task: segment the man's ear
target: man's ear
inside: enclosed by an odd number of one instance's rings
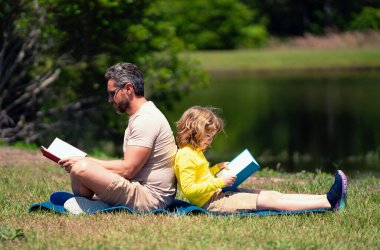
[[[127,90],[128,95],[129,94],[135,93],[134,92],[134,90],[132,84],[128,84],[125,86]]]

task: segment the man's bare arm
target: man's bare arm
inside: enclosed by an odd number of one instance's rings
[[[151,153],[151,149],[149,148],[138,146],[128,146],[126,153],[123,160],[100,160],[92,158],[91,159],[102,165],[105,168],[122,176],[127,179],[130,179],[138,173],[138,172],[144,165],[148,159]]]

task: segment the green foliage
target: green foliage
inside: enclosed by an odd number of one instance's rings
[[[190,1],[174,1],[167,0],[165,1],[159,1],[155,7],[161,18],[171,23],[175,28],[176,33],[186,44],[189,48],[193,48],[201,50],[208,49],[232,49],[237,47],[242,43],[246,46],[263,46],[262,40],[266,38],[266,28],[255,20],[255,12],[237,0],[218,0],[204,1],[200,0]]]
[[[350,27],[355,30],[380,30],[380,8],[364,7],[362,11],[357,15],[356,15],[354,19],[351,23]]]
[[[250,25],[242,29],[242,37],[240,43],[239,41],[239,46],[245,48],[259,48],[263,47],[267,44],[269,39],[269,35],[265,27],[261,25]]]
[[[34,150],[34,151],[39,149],[38,145],[34,143],[27,143],[20,141],[18,141],[11,144],[11,145],[17,148],[29,150]]]
[[[380,2],[377,0],[367,0],[359,1],[355,0],[337,1],[316,0],[312,1],[284,0],[272,0],[268,1],[252,0],[240,0],[257,13],[257,18],[264,18],[267,20],[266,27],[272,35],[281,36],[298,36],[306,33],[321,34],[325,33],[327,31],[344,31],[348,29],[348,24],[352,21],[354,16],[361,11],[363,7],[367,7],[380,8]]]
[[[48,16],[44,16],[42,9],[38,1],[29,1],[17,0],[15,1],[0,1],[1,10],[0,19],[1,26],[0,43],[1,48],[0,55],[0,125],[1,137],[9,141],[13,141],[17,139],[26,139],[28,134],[27,130],[32,131],[34,126],[29,122],[38,120],[38,112],[41,94],[44,84],[49,85],[45,80],[49,79],[54,73],[55,67],[60,63],[53,59],[56,55],[54,45],[61,36],[57,36],[56,30],[50,25]]]
[[[155,101],[157,106],[170,108],[185,94],[193,88],[207,84],[206,75],[195,62],[179,55],[184,46],[170,22],[160,19],[155,8],[156,1],[118,1],[98,0],[92,1],[80,0],[75,2],[64,0],[51,0],[31,1],[17,0],[13,1],[0,1],[2,26],[12,34],[11,41],[6,43],[2,39],[0,44],[16,44],[27,41],[29,34],[34,30],[38,31],[38,42],[25,55],[35,55],[39,57],[26,57],[25,63],[18,66],[21,70],[13,72],[8,85],[0,85],[0,89],[13,92],[6,96],[6,100],[0,103],[0,111],[5,110],[9,123],[1,122],[0,129],[12,127],[14,134],[3,137],[8,141],[21,140],[48,143],[54,135],[60,134],[62,138],[71,138],[71,143],[80,144],[80,140],[87,140],[87,144],[95,147],[100,138],[119,141],[126,122],[115,116],[107,101],[104,72],[110,66],[120,61],[128,61],[136,64],[144,71],[147,98]],[[35,94],[27,106],[17,106],[11,111],[6,110],[14,100],[15,95],[22,95],[29,89],[27,84],[33,79],[39,84],[44,76],[48,76],[55,70],[59,70],[59,78],[54,83]],[[3,65],[2,72],[7,72],[12,65]],[[29,126],[27,131],[23,131],[25,124]],[[11,60],[16,60],[16,55],[11,55]],[[12,51],[11,47],[6,47],[6,51]],[[13,126],[20,123],[20,129]],[[93,134],[97,134],[99,138],[94,139]],[[23,74],[16,74],[22,70]],[[34,89],[29,87],[30,92]]]
[[[22,140],[26,141],[49,142],[54,135],[59,134],[64,138],[73,138],[72,143],[80,144],[79,138],[88,141],[89,145],[99,142],[91,135],[96,134],[103,139],[108,138],[113,141],[118,142],[126,122],[114,114],[112,108],[108,107],[105,90],[104,72],[107,67],[119,61],[130,61],[139,65],[145,74],[147,97],[152,100],[161,108],[172,109],[177,102],[190,91],[207,83],[207,77],[199,64],[180,53],[187,49],[214,49],[255,48],[265,46],[270,35],[297,35],[306,32],[323,33],[325,29],[331,27],[343,30],[355,19],[351,26],[357,29],[378,29],[378,19],[379,2],[375,0],[357,1],[315,1],[304,3],[292,0],[255,1],[241,0],[180,1],[160,0],[119,0],[96,0],[92,1],[44,0],[34,1],[18,0],[10,1],[0,0],[0,25],[2,32],[0,39],[0,46],[5,48],[2,57],[0,76],[0,121],[1,137],[7,141]],[[41,84],[47,80],[57,72],[53,82],[42,88]],[[233,67],[240,67],[240,61],[234,59]],[[231,66],[231,60],[227,60],[227,67]],[[29,41],[34,33],[34,43]],[[12,128],[10,135],[3,135]],[[325,66],[325,61],[317,64]],[[363,9],[362,14],[354,15]]]

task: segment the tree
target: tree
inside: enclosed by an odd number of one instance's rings
[[[47,62],[44,54],[51,49],[54,38],[43,36],[43,33],[47,34],[51,33],[40,5],[37,1],[30,2],[26,1],[1,1],[0,4],[2,12],[0,17],[2,33],[0,39],[0,114],[0,137],[10,141],[18,139],[26,136],[31,139],[35,139],[36,135],[35,131],[36,125],[34,121],[38,120],[39,116],[37,108],[41,94],[47,87],[57,80],[61,71],[59,67],[60,61],[58,58],[53,64]]]
[[[376,0],[364,0],[360,1],[354,0],[316,0],[312,1],[294,0],[270,0],[266,1],[254,0],[239,0],[251,9],[257,11],[258,18],[263,18],[268,21],[267,26],[270,34],[280,36],[298,36],[307,33],[322,34],[329,30],[344,31],[350,28],[349,25],[357,13],[361,11],[363,7],[369,7],[380,8],[380,1]]]
[[[154,1],[117,1],[97,0],[91,1],[79,0],[74,2],[66,0],[36,0],[31,3],[21,0],[8,2],[1,0],[1,19],[4,31],[1,42],[0,72],[10,75],[7,79],[1,78],[2,85],[1,120],[0,134],[2,139],[10,142],[15,140],[40,141],[50,132],[61,133],[63,138],[70,136],[71,141],[77,141],[81,138],[85,139],[87,134],[97,134],[97,139],[87,135],[95,144],[108,136],[120,140],[120,122],[117,117],[110,114],[110,108],[106,106],[104,72],[107,67],[119,61],[129,61],[138,64],[146,75],[146,91],[150,99],[159,100],[160,105],[169,107],[188,90],[206,82],[205,74],[190,61],[179,56],[184,44],[176,35],[170,23],[156,19]],[[18,66],[13,70],[12,65]],[[17,48],[14,44],[20,44]]]
[[[268,38],[265,27],[260,21],[255,19],[255,12],[237,0],[211,0],[205,1],[201,0],[187,1],[176,1],[164,0],[157,3],[157,11],[162,19],[172,23],[178,35],[188,46],[199,50],[212,49],[233,49],[237,48],[242,44],[246,46],[262,46]]]
[[[351,23],[351,25],[352,29],[359,30],[380,30],[380,8],[364,7],[362,11],[357,15]]]

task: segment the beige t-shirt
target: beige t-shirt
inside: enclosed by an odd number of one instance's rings
[[[127,130],[125,130],[123,150],[125,155],[128,146],[139,146],[153,149],[146,163],[138,173],[131,179],[140,182],[151,193],[153,197],[166,204],[168,204],[174,199],[176,192],[176,180],[173,169],[173,165],[174,159],[177,149],[174,138],[173,133],[167,120],[160,110],[155,106],[153,102],[149,101],[140,107],[138,111],[129,118]]]

